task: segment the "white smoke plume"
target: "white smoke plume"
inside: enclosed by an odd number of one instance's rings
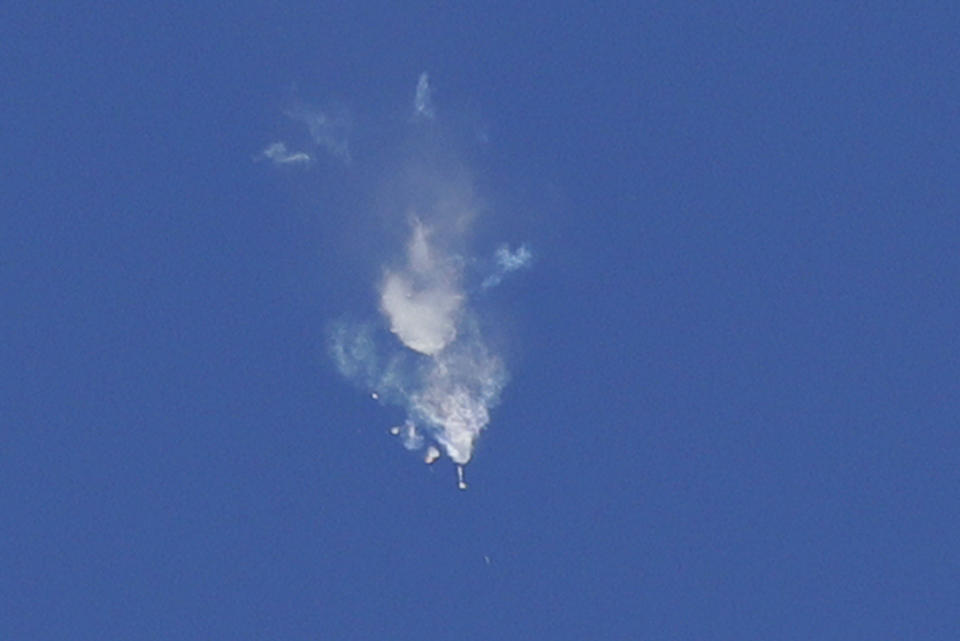
[[[415,220],[412,238],[408,246],[408,257],[406,267],[399,272],[387,271],[382,287],[381,308],[390,321],[390,329],[409,348],[427,355],[436,355],[456,338],[458,317],[465,298],[459,287],[459,275],[455,265],[448,258],[438,254],[430,245],[428,238],[429,230]]]

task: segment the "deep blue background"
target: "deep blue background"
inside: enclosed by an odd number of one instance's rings
[[[350,10],[316,2],[297,7],[248,2],[190,10],[148,5],[108,9],[6,5],[0,16],[0,633],[2,639],[960,639],[960,450],[960,217],[960,18],[956,3],[716,3],[678,9],[668,4],[480,4],[452,9],[368,3]],[[514,377],[469,469],[471,489],[457,493],[449,463],[424,467],[384,435],[392,415],[337,377],[323,350],[325,323],[373,294],[337,241],[350,234],[350,200],[324,198],[327,186],[349,196],[350,169],[324,159],[307,172],[283,171],[251,160],[267,143],[293,130],[280,111],[292,86],[306,99],[340,101],[356,114],[355,134],[372,150],[378,134],[364,125],[407,116],[416,77],[430,71],[438,110],[482,127],[490,143],[469,160],[497,223],[488,237],[529,241],[538,253],[537,266],[498,291]]]

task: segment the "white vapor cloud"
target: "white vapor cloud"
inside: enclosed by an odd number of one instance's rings
[[[432,102],[432,92],[429,82],[428,74],[424,71],[419,77],[416,89],[414,103],[414,113],[415,117],[429,119],[433,119],[435,115],[434,108]]]
[[[505,244],[498,247],[494,256],[496,266],[494,272],[484,279],[482,286],[485,289],[499,285],[508,273],[528,267],[532,261],[533,255],[526,245],[520,245],[515,252],[511,252],[508,245]]]
[[[305,164],[310,162],[311,158],[306,152],[289,152],[284,142],[276,142],[267,146],[261,153],[261,157],[264,157],[272,161],[276,164]]]

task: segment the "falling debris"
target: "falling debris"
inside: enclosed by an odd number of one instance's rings
[[[462,465],[457,465],[458,481],[458,488],[461,490],[467,490],[467,485],[464,479],[464,469]]]
[[[440,450],[434,446],[430,446],[427,450],[424,460],[427,465],[434,463],[440,456]]]
[[[484,555],[484,560],[485,564],[489,566],[491,564],[491,560],[489,556],[488,555]]]
[[[396,426],[390,429],[390,433],[394,435],[399,436],[402,443],[405,448],[412,451],[418,450],[423,446],[424,438],[414,423],[409,421],[401,426]]]

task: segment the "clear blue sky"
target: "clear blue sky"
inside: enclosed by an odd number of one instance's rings
[[[960,291],[960,13],[956,3],[602,3],[466,4],[442,10],[436,4],[224,3],[131,3],[110,9],[12,2],[0,10],[0,634],[3,640],[123,639],[523,639],[960,639]],[[502,241],[530,243],[536,263],[489,296],[490,327],[513,375],[468,468],[471,488],[458,493],[448,459],[428,468],[385,431],[404,416],[342,380],[326,351],[326,327],[342,314],[376,317],[375,277],[396,241],[372,216],[378,189],[406,159],[414,86],[428,72],[451,156],[469,170],[485,209],[471,242],[480,256]],[[303,125],[283,115],[293,99],[350,116],[350,162],[313,146]],[[277,139],[316,155],[310,166],[276,166],[255,156]]]

